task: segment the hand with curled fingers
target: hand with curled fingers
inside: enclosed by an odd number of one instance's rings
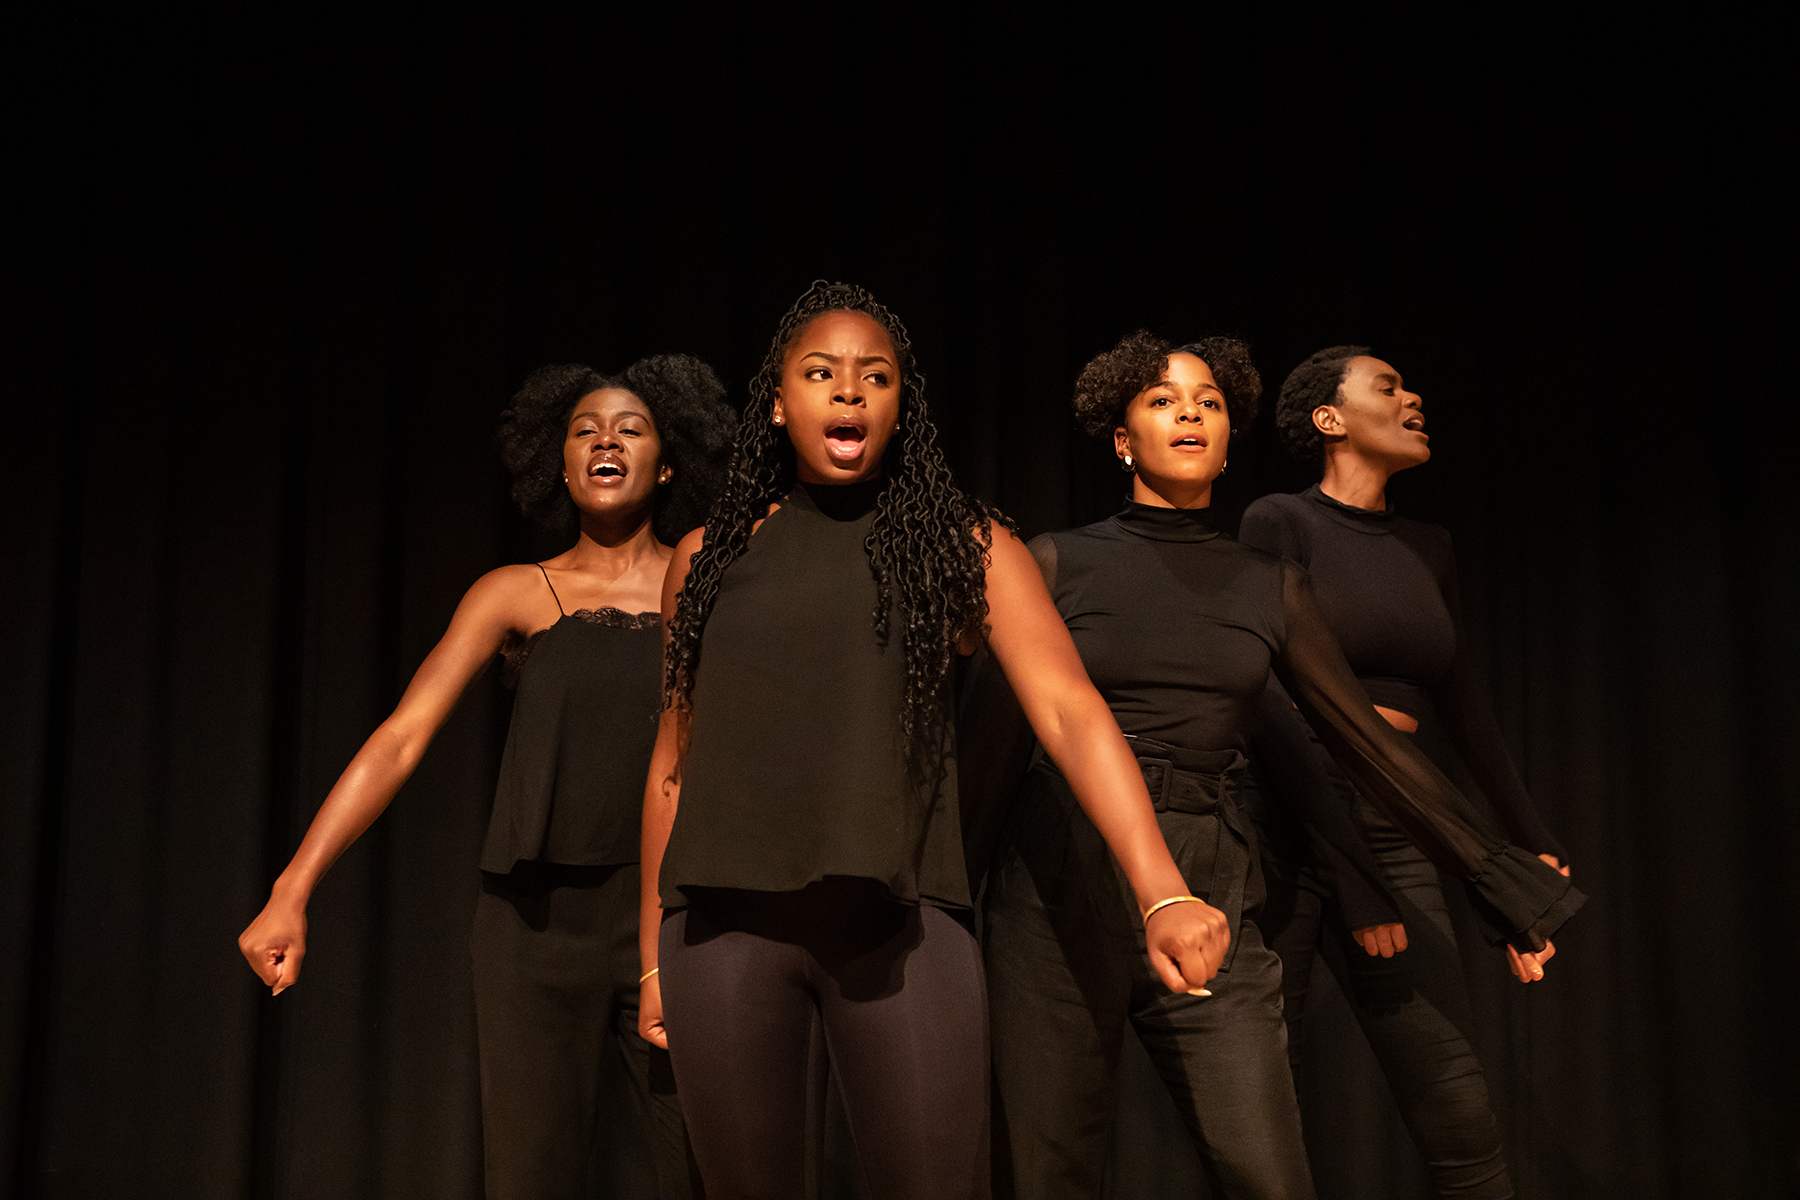
[[[1195,896],[1171,897],[1152,906],[1145,915],[1146,940],[1152,965],[1170,991],[1204,996],[1209,994],[1204,985],[1219,970],[1231,939],[1225,914]]]
[[[297,982],[306,949],[307,922],[304,907],[273,898],[238,938],[239,948],[253,970],[275,996]]]
[[[638,1032],[645,1040],[662,1049],[668,1049],[668,1037],[663,1017],[663,1008],[660,990],[660,971],[654,968],[640,980]]]
[[[1530,983],[1542,980],[1545,976],[1544,965],[1557,953],[1553,943],[1546,938],[1544,948],[1537,952],[1521,952],[1509,943],[1506,947],[1509,965],[1515,976],[1523,983]]]
[[[1372,957],[1391,958],[1407,949],[1408,941],[1404,925],[1398,922],[1362,927],[1351,931],[1353,939]]]

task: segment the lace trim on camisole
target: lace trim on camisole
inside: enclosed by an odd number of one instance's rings
[[[613,606],[604,606],[597,609],[580,609],[565,615],[591,625],[633,632],[653,631],[660,628],[660,613],[655,611],[629,613]],[[515,687],[522,669],[539,640],[552,629],[554,625],[537,631],[512,648],[503,651],[502,683],[508,687]]]

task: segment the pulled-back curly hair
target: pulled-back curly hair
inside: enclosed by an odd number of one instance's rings
[[[1313,422],[1312,414],[1319,407],[1336,403],[1351,359],[1372,353],[1366,346],[1339,345],[1316,352],[1293,369],[1282,385],[1276,408],[1276,422],[1283,444],[1298,459],[1316,464],[1322,462],[1324,449],[1323,436]]]
[[[959,641],[968,632],[985,630],[988,611],[984,583],[994,521],[1011,524],[982,500],[967,496],[954,484],[925,401],[923,376],[917,369],[905,326],[862,287],[819,280],[783,316],[760,369],[752,380],[723,489],[707,521],[703,547],[693,556],[670,629],[665,671],[667,704],[688,711],[701,655],[702,637],[725,571],[747,549],[754,523],[797,482],[792,443],[772,423],[774,395],[791,345],[818,316],[837,311],[863,312],[882,327],[894,345],[901,385],[899,437],[889,444],[882,468],[889,481],[880,494],[865,546],[878,593],[871,618],[878,638],[886,644],[894,598],[898,596],[907,669],[901,729],[914,767],[928,774],[943,768],[945,694]]]
[[[650,411],[661,445],[661,461],[672,469],[672,481],[656,493],[653,527],[658,540],[670,545],[703,521],[721,482],[721,468],[735,428],[735,414],[723,401],[724,389],[711,368],[697,357],[676,354],[654,356],[637,361],[616,376],[605,376],[581,364],[548,365],[532,372],[502,414],[497,440],[501,456],[513,480],[512,495],[523,513],[556,532],[574,532],[579,514],[563,479],[563,449],[570,418],[579,400],[603,388],[621,388],[639,397]]]
[[[1125,410],[1132,399],[1164,377],[1168,356],[1177,353],[1190,353],[1206,363],[1225,398],[1227,415],[1234,433],[1251,428],[1261,393],[1261,380],[1244,342],[1228,337],[1210,337],[1175,346],[1142,329],[1124,336],[1114,348],[1095,357],[1086,365],[1076,381],[1074,403],[1077,422],[1090,436],[1104,436],[1124,424]]]

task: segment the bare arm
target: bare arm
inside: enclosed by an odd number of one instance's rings
[[[658,968],[658,946],[662,916],[659,885],[661,865],[679,803],[682,758],[687,734],[688,714],[666,707],[661,715],[646,781],[641,829],[640,962],[643,973]],[[692,557],[703,542],[703,530],[695,530],[682,539],[675,549],[663,584],[662,615],[665,643],[674,617],[677,599],[685,580]],[[639,1032],[647,1041],[666,1049],[669,1041],[663,1021],[659,977],[651,973],[640,984]]]
[[[361,747],[323,802],[294,857],[273,885],[267,905],[239,938],[239,946],[254,971],[277,994],[298,980],[305,952],[306,906],[317,883],[344,851],[376,820],[414,770],[431,740],[447,719],[465,690],[502,646],[511,626],[509,616],[515,591],[508,568],[484,575],[463,598],[447,631],[416,672],[398,706]]]
[[[988,641],[1034,731],[1124,870],[1141,910],[1190,890],[1169,853],[1135,759],[1107,705],[1091,683],[1029,551],[1017,537],[996,524],[987,580],[991,630]],[[1161,908],[1147,925],[1151,962],[1172,991],[1196,991],[1216,972],[1229,942],[1225,915],[1205,903],[1182,903]]]

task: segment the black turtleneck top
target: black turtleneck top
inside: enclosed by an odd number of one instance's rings
[[[1253,503],[1241,520],[1242,541],[1304,566],[1312,579],[1319,609],[1372,702],[1422,719],[1435,709],[1451,742],[1517,844],[1567,860],[1567,853],[1546,827],[1530,797],[1480,683],[1462,631],[1455,565],[1450,537],[1443,528],[1401,517],[1393,510],[1364,510],[1335,501],[1316,485],[1300,495],[1267,495]]]
[[[1322,617],[1303,568],[1225,537],[1212,527],[1205,510],[1164,509],[1131,502],[1119,515],[1083,528],[1039,537],[1030,545],[1089,674],[1125,732],[1195,750],[1239,749],[1272,668],[1347,774],[1433,858],[1469,882],[1495,935],[1536,949],[1582,901],[1566,880],[1530,855],[1485,833],[1465,799],[1415,748],[1374,711]]]
[[[878,593],[866,543],[882,481],[849,487],[797,486],[787,500],[760,525],[742,555],[726,569],[703,635],[680,797],[658,884],[665,908],[687,904],[685,889],[714,887],[787,892],[832,875],[875,879],[902,902],[966,909],[971,903],[960,835],[954,756],[948,753],[940,771],[912,767],[901,730],[906,664],[897,599],[886,642],[877,639],[873,618]]]

